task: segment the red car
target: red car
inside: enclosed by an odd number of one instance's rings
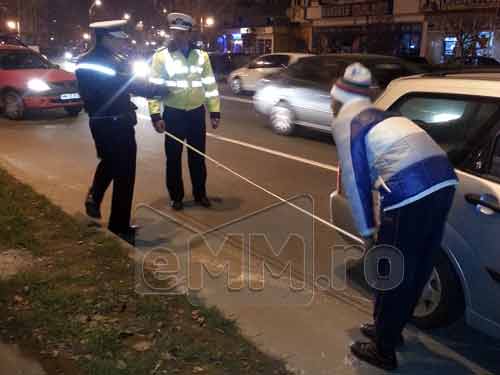
[[[32,49],[22,46],[3,44],[0,48],[0,105],[8,118],[16,120],[22,119],[27,110],[38,110],[62,108],[71,116],[76,116],[82,111],[83,105],[78,90],[76,78],[74,74],[64,71],[49,61],[43,56]]]

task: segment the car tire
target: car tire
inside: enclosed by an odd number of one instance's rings
[[[81,112],[83,108],[81,107],[66,107],[64,109],[69,116],[72,117],[77,117]]]
[[[234,94],[239,95],[243,93],[243,87],[242,80],[238,77],[231,79],[230,85],[231,89]]]
[[[295,116],[292,110],[289,106],[284,103],[279,103],[272,108],[270,118],[271,126],[274,132],[279,135],[287,136],[292,135],[295,129]]]
[[[3,97],[3,104],[4,112],[6,117],[12,120],[20,120],[24,117],[25,109],[23,99],[21,95],[17,92],[12,90],[5,93]]]
[[[452,264],[444,251],[440,251],[437,257],[434,270],[432,275],[415,310],[413,320],[414,324],[421,329],[434,329],[448,326],[464,315],[465,305],[464,295],[459,277]]]

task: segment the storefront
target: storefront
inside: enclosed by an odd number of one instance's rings
[[[222,53],[240,53],[256,55],[265,54],[274,52],[274,41],[275,35],[273,27],[258,27],[256,28],[249,28],[229,29],[217,37],[216,50]]]
[[[422,39],[422,23],[381,23],[379,24],[372,24],[355,26],[333,27],[315,27],[313,30],[313,52],[320,53],[373,53],[395,55],[401,55],[416,56],[420,55],[420,51]]]

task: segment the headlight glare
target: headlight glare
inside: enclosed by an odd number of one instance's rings
[[[133,62],[133,72],[134,76],[141,78],[145,78],[149,76],[150,74],[150,67],[149,65],[146,61],[140,60]]]
[[[33,79],[29,81],[27,85],[29,90],[36,92],[42,92],[49,91],[51,88],[46,82],[40,79]]]

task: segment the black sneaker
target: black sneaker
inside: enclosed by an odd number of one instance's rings
[[[91,192],[89,192],[86,199],[85,203],[86,213],[91,218],[100,220],[102,217],[100,209],[100,204],[97,203],[94,198]]]
[[[183,210],[184,206],[182,201],[172,201],[171,203],[171,207],[176,211],[180,211]]]
[[[203,207],[208,208],[210,208],[212,205],[209,199],[205,196],[206,197],[197,198],[196,197],[195,202]]]
[[[352,354],[357,358],[371,365],[387,371],[395,371],[398,367],[397,359],[395,353],[388,354],[384,354],[379,351],[376,346],[373,342],[355,342],[350,348]]]
[[[360,328],[361,333],[367,338],[373,341],[374,342],[376,342],[376,330],[375,325],[370,323],[365,323],[367,324],[363,324]],[[400,347],[404,346],[404,339],[402,335],[401,335],[398,340],[396,344],[396,347]]]

